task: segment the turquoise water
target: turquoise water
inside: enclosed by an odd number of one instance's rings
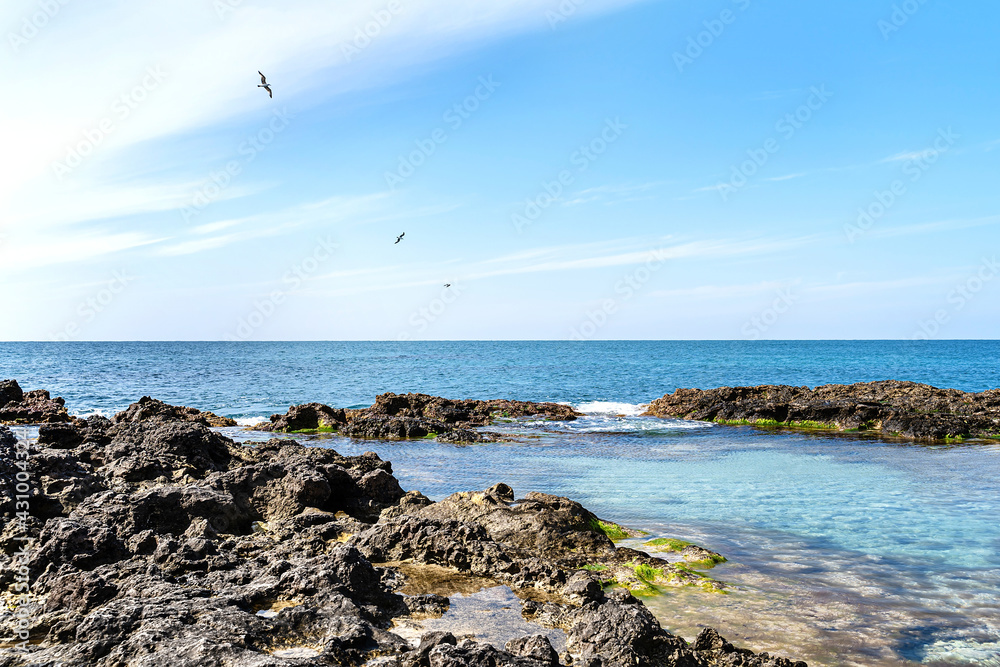
[[[749,645],[827,665],[996,664],[1000,656],[1000,493],[1000,445],[947,447],[889,444],[843,437],[815,437],[709,425],[699,427],[649,418],[591,416],[566,428],[540,423],[507,428],[525,438],[519,443],[464,447],[428,442],[382,443],[325,437],[314,442],[352,455],[371,450],[392,461],[404,488],[417,488],[436,500],[458,490],[481,489],[504,480],[520,494],[534,489],[574,498],[603,517],[660,535],[686,538],[725,554],[732,562],[716,567],[712,575],[737,586],[729,596],[677,592],[648,602],[669,629],[691,639],[706,623]]]
[[[790,434],[639,417],[640,405],[677,387],[771,383],[810,384],[900,378],[977,391],[1000,386],[996,342],[734,343],[611,343],[0,344],[0,377],[17,377],[25,388],[45,387],[65,396],[72,412],[113,412],[144,394],[246,419],[284,410],[289,404],[317,400],[340,406],[368,405],[380,391],[422,391],[454,397],[509,397],[570,402],[589,415],[570,424],[524,423],[503,427],[519,437],[517,442],[464,448],[430,441],[392,443],[316,437],[309,443],[352,454],[372,449],[391,462],[405,489],[419,489],[436,500],[458,490],[480,489],[504,480],[520,494],[534,489],[572,497],[605,518],[663,535],[686,538],[725,554],[730,560],[712,574],[734,586],[728,596],[678,591],[647,601],[668,628],[691,639],[706,624],[747,645],[827,665],[1000,664],[1000,444],[933,446],[884,442],[852,436]],[[226,431],[239,438],[265,437],[236,428]]]

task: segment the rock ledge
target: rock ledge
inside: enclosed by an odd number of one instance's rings
[[[1000,438],[1000,389],[971,393],[902,381],[882,381],[847,385],[826,385],[815,388],[780,385],[766,385],[751,387],[726,387],[708,390],[680,389],[652,402],[645,414],[663,418],[678,418],[729,424],[746,424],[765,427],[821,428],[927,440],[944,440],[970,438]]]

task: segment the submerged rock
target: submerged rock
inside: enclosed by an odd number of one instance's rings
[[[772,385],[749,387],[726,387],[710,390],[680,389],[650,403],[646,415],[728,423],[805,428],[824,428],[920,439],[942,440],[956,438],[1000,438],[1000,389],[971,393],[903,381],[882,381],[847,385],[826,385],[815,388]]]

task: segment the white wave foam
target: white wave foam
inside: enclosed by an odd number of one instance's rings
[[[964,663],[980,664],[990,666],[1000,664],[1000,642],[979,642],[972,640],[953,639],[937,641],[925,647],[925,653],[921,662],[926,663],[953,662],[957,664]]]
[[[567,422],[564,426],[565,430],[580,433],[659,433],[667,431],[692,430],[701,429],[712,426],[706,423],[671,419],[661,419],[649,417],[626,417],[591,415],[572,422]]]
[[[100,409],[93,409],[88,412],[82,412],[75,415],[80,418],[85,419],[92,417],[97,416],[107,417],[108,416],[104,410]]]
[[[602,416],[638,416],[642,414],[648,406],[647,404],[634,404],[604,401],[593,401],[579,404],[574,408],[587,415]]]
[[[269,422],[269,419],[265,417],[245,417],[243,418],[236,418],[237,425],[246,427]]]

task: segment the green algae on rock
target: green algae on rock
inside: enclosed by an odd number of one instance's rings
[[[845,385],[825,385],[814,388],[779,385],[766,385],[751,387],[726,387],[708,390],[680,389],[650,403],[645,415],[666,418],[692,419],[730,425],[867,433],[926,440],[956,440],[960,438],[988,438],[995,435],[1000,425],[1000,389],[972,393],[911,382],[882,381]]]
[[[655,538],[644,543],[643,546],[655,551],[680,553],[690,566],[709,569],[720,563],[728,562],[726,558],[720,554],[683,540],[671,538]]]

